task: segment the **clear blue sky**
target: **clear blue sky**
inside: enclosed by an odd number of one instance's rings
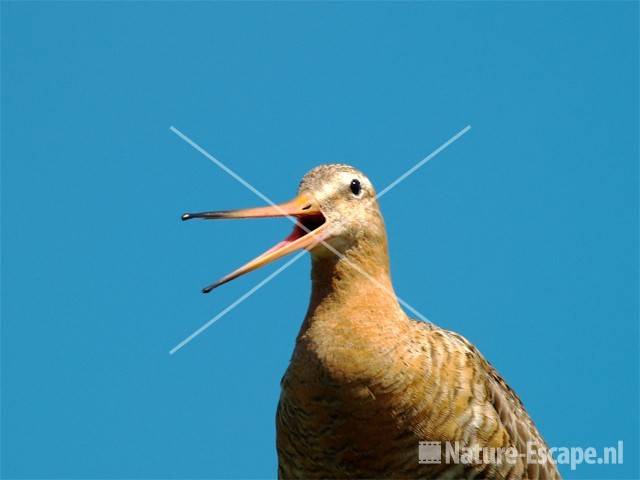
[[[273,477],[276,472],[274,418],[280,385],[309,296],[309,259],[301,260],[173,357],[167,351],[277,267],[250,274],[205,297],[198,290],[282,238],[291,230],[287,220],[181,223],[183,211],[261,205],[261,201],[168,130],[173,124],[278,202],[292,197],[302,174],[319,163],[344,162],[360,167],[380,189],[469,123],[473,130],[381,200],[389,235],[394,280],[398,293],[438,324],[461,333],[478,346],[519,394],[550,445],[602,447],[625,441],[625,463],[621,466],[582,466],[565,476],[581,478],[630,478],[638,475],[638,4],[613,2],[236,4],[214,3],[2,3],[2,474],[12,478]]]

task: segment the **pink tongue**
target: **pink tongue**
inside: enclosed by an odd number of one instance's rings
[[[297,226],[295,226],[292,232],[283,240],[272,247],[262,254],[265,255],[282,248],[300,238],[304,235],[305,232]]]

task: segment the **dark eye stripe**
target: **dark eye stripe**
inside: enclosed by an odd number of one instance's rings
[[[351,190],[354,195],[359,195],[359,194],[361,190],[361,185],[359,180],[355,179],[354,178],[351,182],[350,187]]]

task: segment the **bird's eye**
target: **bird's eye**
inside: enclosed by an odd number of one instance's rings
[[[361,184],[359,180],[355,179],[354,178],[351,182],[350,187],[351,190],[354,195],[359,195],[361,191]]]

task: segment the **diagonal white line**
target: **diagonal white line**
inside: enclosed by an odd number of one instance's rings
[[[468,125],[457,133],[427,156],[412,167],[377,194],[376,198],[379,199],[388,192],[429,161],[461,137],[471,129],[471,125]]]
[[[267,203],[274,204],[269,198],[253,186],[234,171],[209,153],[203,148],[188,137],[176,128],[172,126],[169,129],[215,164],[256,195],[262,199]]]
[[[267,277],[198,329],[172,349],[169,353],[172,355],[249,297],[302,257],[305,251],[301,251],[290,260]],[[267,203],[274,207],[295,224],[299,224],[297,219],[289,215],[278,205],[235,172],[204,149],[176,128],[171,125],[170,130],[243,185]],[[424,321],[429,321],[425,316],[394,292],[382,284],[344,256],[329,244],[322,239],[321,243],[340,258],[386,292],[397,299],[399,303]],[[378,199],[466,133],[472,127],[468,125],[419,162],[384,189],[376,197]],[[299,225],[307,233],[311,232],[303,225]]]
[[[172,355],[182,348],[220,319],[252,295],[286,269],[303,256],[307,252],[303,250],[304,251],[299,252],[284,264],[240,297],[219,313],[204,324],[169,351],[169,354]]]
[[[257,195],[266,202],[275,208],[286,217],[295,224],[300,226],[306,233],[310,233],[309,229],[303,225],[299,224],[296,218],[288,214],[277,204],[264,194],[251,185],[223,163],[214,157],[199,145],[176,128],[171,125],[170,130],[188,143],[198,151],[200,152],[226,172]],[[398,300],[399,303],[416,315],[423,321],[428,321],[427,317],[422,314],[406,301],[366,272],[358,265],[352,262],[348,259],[340,252],[336,250],[333,246],[323,240],[318,243],[320,243],[350,266],[363,275],[377,286]],[[444,148],[440,147],[440,151]]]
[[[283,209],[264,194],[219,160],[209,153],[203,148],[176,128],[172,126],[169,129],[182,139],[231,176],[248,189],[267,203],[276,208],[283,216],[287,218],[295,224],[298,223],[296,218],[286,213]],[[299,225],[307,233],[311,232],[303,225]]]

